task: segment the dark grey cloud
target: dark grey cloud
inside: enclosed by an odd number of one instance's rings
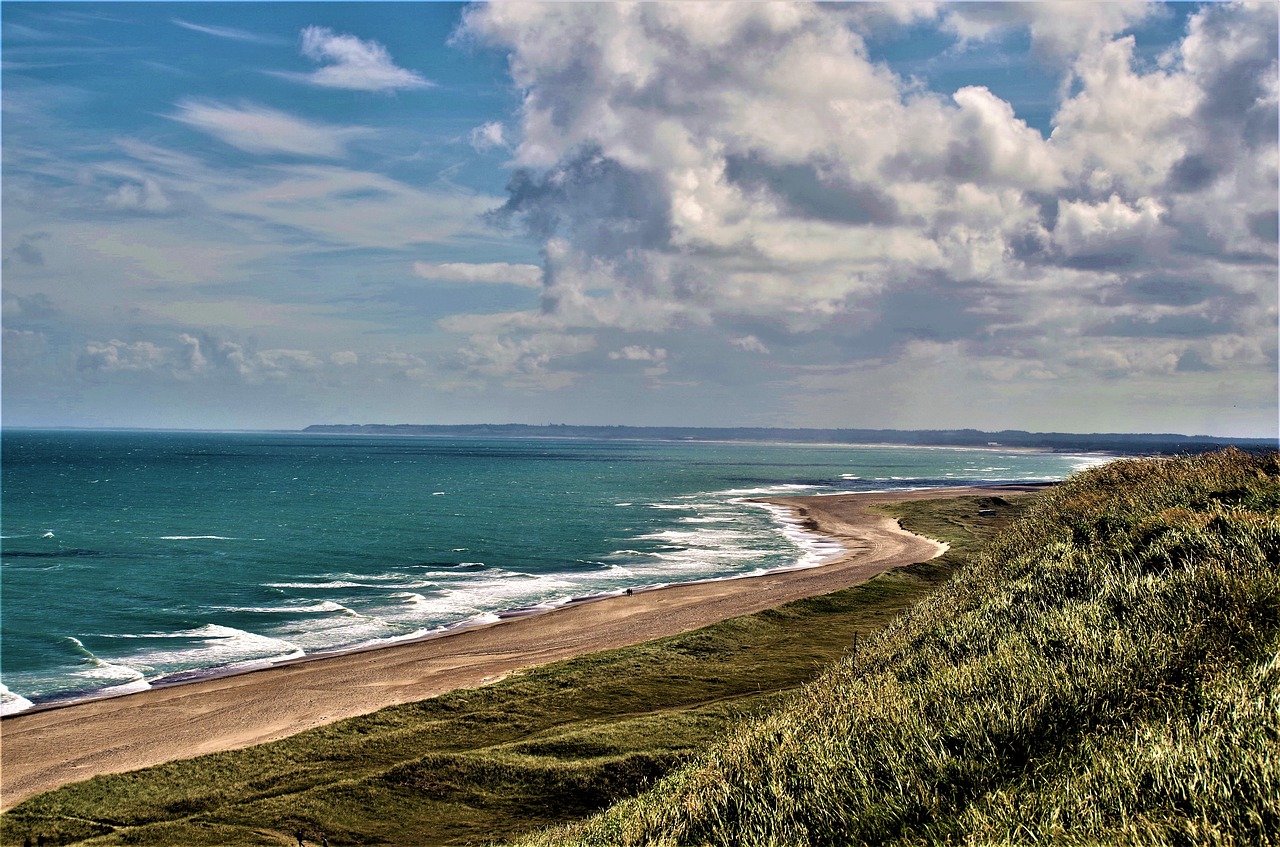
[[[812,163],[771,163],[757,152],[743,154],[730,154],[725,157],[725,176],[729,181],[750,191],[765,190],[779,201],[787,213],[797,217],[856,225],[867,224],[889,225],[899,221],[898,204],[882,191],[871,185],[854,183],[842,177],[834,164]]]
[[[1194,55],[1199,86],[1203,94],[1197,106],[1192,125],[1197,128],[1195,146],[1169,171],[1168,188],[1176,192],[1196,192],[1209,188],[1222,175],[1234,169],[1251,152],[1275,143],[1280,118],[1274,93],[1277,56],[1280,39],[1277,6],[1271,3],[1256,4],[1244,10],[1233,4],[1209,4],[1198,17],[1191,33],[1197,44]]]
[[[1149,319],[1133,316],[1117,317],[1105,323],[1086,329],[1084,334],[1088,337],[1156,338],[1173,338],[1196,339],[1217,335],[1225,335],[1239,331],[1239,327],[1233,322],[1195,314],[1165,315]]]
[[[1179,193],[1200,191],[1210,186],[1218,178],[1221,168],[1203,153],[1189,153],[1177,161],[1170,170],[1168,181],[1169,190]]]
[[[5,323],[11,327],[17,323],[38,322],[51,320],[60,316],[61,312],[50,297],[42,292],[29,295],[19,295],[5,290],[3,294],[3,308]]]
[[[44,255],[37,245],[38,242],[49,238],[49,234],[45,232],[38,232],[23,236],[19,243],[11,249],[10,255],[27,265],[35,267],[43,266],[45,261]],[[8,267],[11,261],[10,256],[5,256],[3,262],[4,266]]]
[[[1181,307],[1196,306],[1210,300],[1224,298],[1235,301],[1237,305],[1246,305],[1239,300],[1256,301],[1256,296],[1249,294],[1243,298],[1229,287],[1192,275],[1181,276],[1169,273],[1156,273],[1131,277],[1123,280],[1115,286],[1104,290],[1102,300],[1117,304],[1142,304]]]
[[[1248,219],[1250,232],[1257,238],[1273,243],[1280,241],[1280,213],[1276,210],[1269,211],[1250,215]]]
[[[587,148],[541,175],[527,168],[516,170],[507,186],[508,200],[504,205],[486,215],[489,221],[501,225],[517,224],[535,238],[566,237],[577,247],[597,255],[617,256],[633,249],[664,249],[671,238],[670,205],[667,193],[658,176],[629,169],[595,149]]]
[[[1209,372],[1216,370],[1212,366],[1205,361],[1200,353],[1193,349],[1189,348],[1180,355],[1177,362],[1176,371],[1184,373]]]

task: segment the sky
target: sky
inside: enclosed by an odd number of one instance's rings
[[[548,423],[1185,433],[1253,437],[1277,436],[1277,4],[1046,1],[1034,3],[497,3],[6,3],[1,4],[3,425],[279,430],[317,423]]]

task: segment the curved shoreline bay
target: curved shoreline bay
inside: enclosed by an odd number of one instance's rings
[[[909,447],[335,436],[265,433],[23,432],[5,433],[3,447],[3,668],[0,672],[0,714],[36,710],[437,635],[606,595],[819,564],[839,551],[758,498],[1055,479],[1103,457]]]
[[[795,510],[812,528],[841,543],[846,552],[819,567],[774,571],[746,578],[676,585],[622,596],[605,597],[427,639],[315,659],[57,708],[14,715],[4,718],[3,808],[8,808],[37,793],[102,773],[117,773],[180,758],[250,746],[391,705],[419,700],[455,689],[483,685],[522,668],[680,633],[729,618],[849,587],[889,569],[929,559],[946,548],[942,544],[901,530],[893,520],[868,510],[874,503],[1035,490],[1034,484],[996,487],[933,489],[867,494],[770,498],[770,503]]]

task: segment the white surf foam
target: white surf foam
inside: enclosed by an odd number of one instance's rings
[[[755,503],[754,505],[767,511],[773,519],[780,533],[800,551],[800,557],[792,567],[804,568],[817,566],[836,558],[847,551],[844,546],[826,536],[812,531],[806,528],[803,521],[790,509],[768,503]]]
[[[2,683],[0,683],[0,715],[5,715],[14,714],[32,708],[34,704],[26,698],[10,690]]]
[[[738,489],[733,489],[717,492],[718,496],[735,497],[753,497],[773,495],[781,496],[792,495],[805,491],[812,491],[819,490],[821,486],[806,484],[777,484],[761,487]]]
[[[152,678],[196,670],[239,670],[268,665],[281,661],[300,658],[306,654],[295,644],[279,639],[217,624],[208,624],[198,628],[167,633],[127,636],[106,636],[114,638],[130,638],[166,641],[172,640],[194,642],[184,646],[144,648],[122,658],[131,667],[147,673]]]
[[[331,580],[324,582],[291,582],[265,583],[266,587],[289,589],[324,589],[347,588],[363,588],[370,587],[368,584],[346,580]]]

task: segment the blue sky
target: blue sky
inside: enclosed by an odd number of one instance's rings
[[[19,3],[3,4],[3,418],[5,425],[287,428],[318,422],[529,422],[1163,431],[1259,436],[1276,434],[1276,10],[1274,4],[1018,3],[803,4]]]

